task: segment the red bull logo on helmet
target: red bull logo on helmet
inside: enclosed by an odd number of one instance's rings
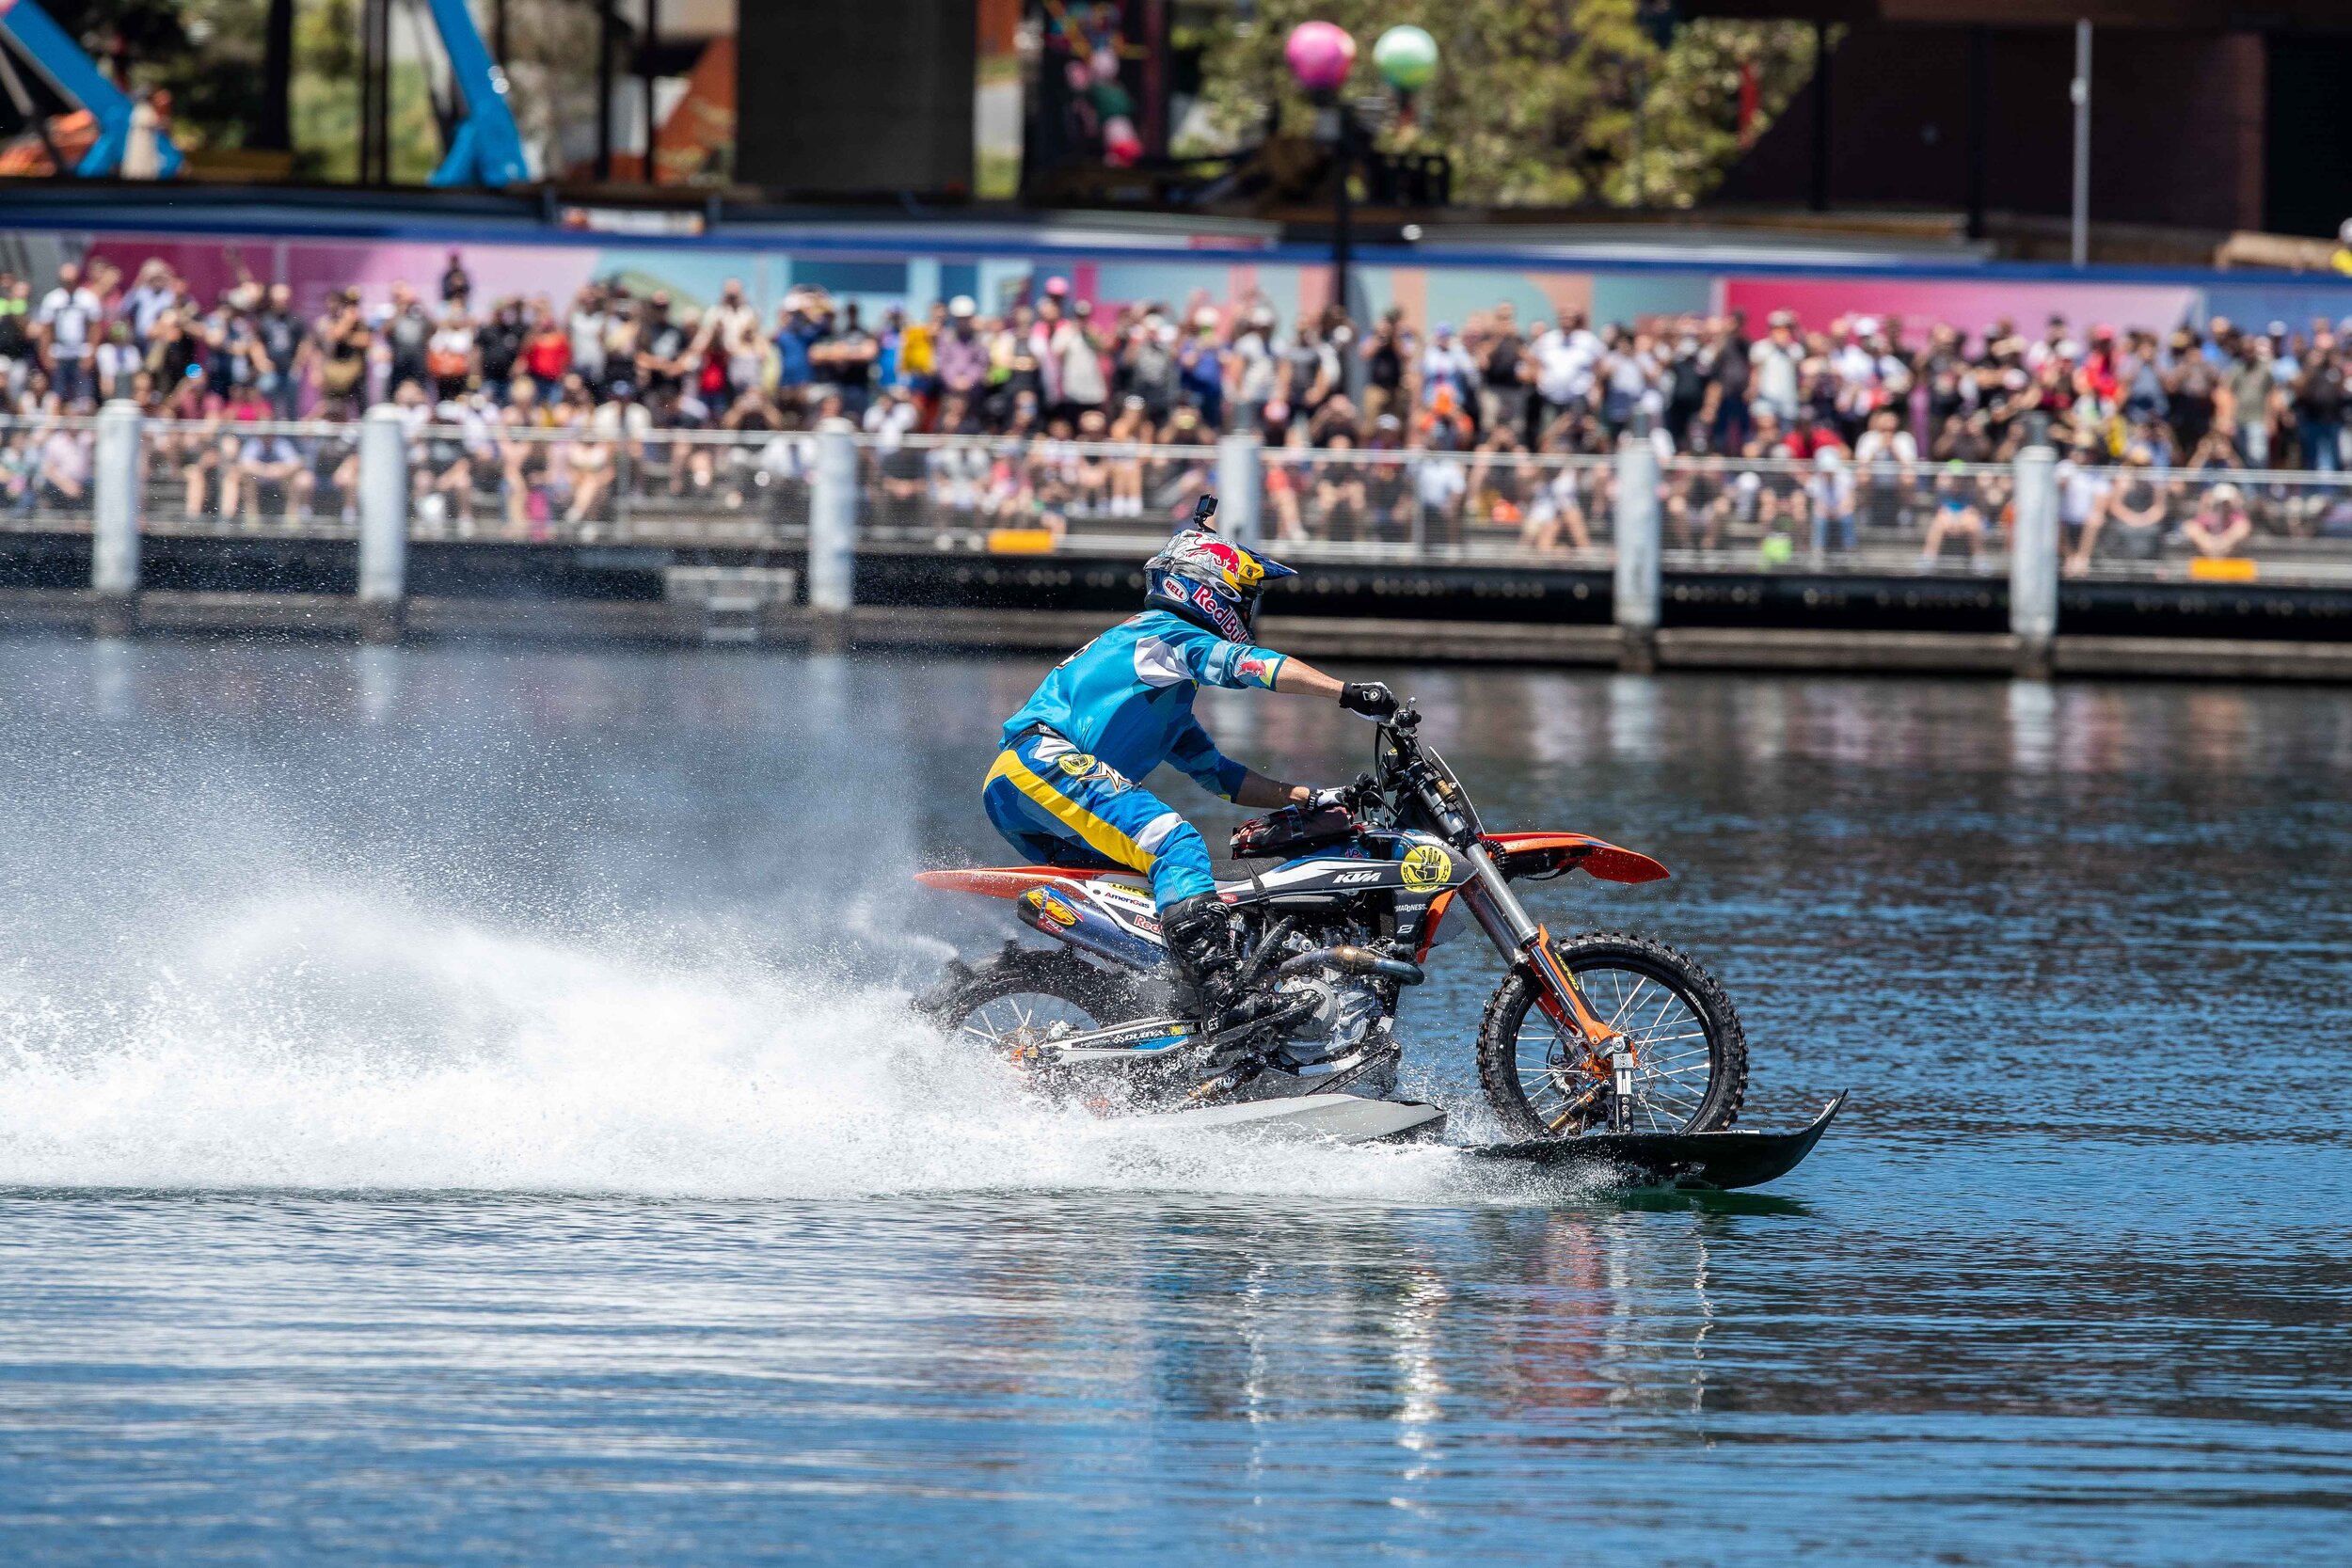
[[[1214,564],[1229,586],[1238,591],[1245,590],[1262,582],[1265,575],[1263,568],[1249,551],[1223,541],[1202,536],[1184,553]]]
[[[1232,641],[1243,641],[1248,632],[1240,619],[1207,584],[1196,584],[1191,593],[1191,602],[1212,620],[1221,634]]]

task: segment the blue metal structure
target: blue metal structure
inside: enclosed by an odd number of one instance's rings
[[[436,187],[506,186],[524,183],[529,176],[518,129],[505,100],[507,86],[503,72],[490,56],[465,0],[427,0],[430,13],[449,56],[454,80],[465,103],[465,114],[456,124],[443,160],[428,182]]]
[[[98,125],[100,135],[72,171],[82,177],[103,177],[119,173],[132,128],[134,102],[99,71],[73,40],[33,0],[0,0],[0,32],[11,37],[32,63],[63,94],[88,111]],[[157,132],[160,177],[174,178],[183,170],[183,154],[166,133]]]

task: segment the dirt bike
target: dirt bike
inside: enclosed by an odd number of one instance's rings
[[[1244,823],[1232,833],[1232,864],[1219,868],[1242,1000],[1208,1021],[1183,1016],[1148,884],[1129,872],[1036,866],[921,871],[926,886],[1010,900],[1020,922],[1057,943],[1042,952],[1014,940],[977,967],[956,960],[918,1006],[952,1036],[1017,1063],[1041,1091],[1111,1114],[1327,1094],[1393,1098],[1401,1050],[1393,1031],[1403,994],[1422,981],[1430,949],[1468,914],[1508,966],[1486,1005],[1476,1047],[1481,1083],[1499,1120],[1519,1139],[1568,1139],[1590,1133],[1698,1133],[1730,1127],[1746,1093],[1746,1045],[1738,1014],[1714,977],[1680,951],[1647,936],[1599,930],[1556,938],[1524,908],[1511,884],[1582,872],[1602,880],[1641,884],[1669,875],[1657,860],[1579,832],[1488,832],[1453,768],[1418,736],[1420,716],[1409,704],[1378,726],[1374,770],[1315,810],[1293,805]]]

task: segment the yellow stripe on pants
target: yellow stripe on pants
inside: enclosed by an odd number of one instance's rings
[[[1132,837],[1093,815],[1028,768],[1012,750],[1001,752],[982,787],[1000,776],[1009,779],[1025,796],[1041,805],[1094,849],[1120,863],[1148,874],[1154,857],[1140,847]]]

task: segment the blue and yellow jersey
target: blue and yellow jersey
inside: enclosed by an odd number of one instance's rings
[[[1103,633],[1059,664],[1004,729],[1006,746],[1031,725],[1042,724],[1130,780],[1139,781],[1164,761],[1171,762],[1212,793],[1231,800],[1243,781],[1245,768],[1222,756],[1192,713],[1200,686],[1272,689],[1286,656],[1224,639],[1171,612],[1149,610]]]

